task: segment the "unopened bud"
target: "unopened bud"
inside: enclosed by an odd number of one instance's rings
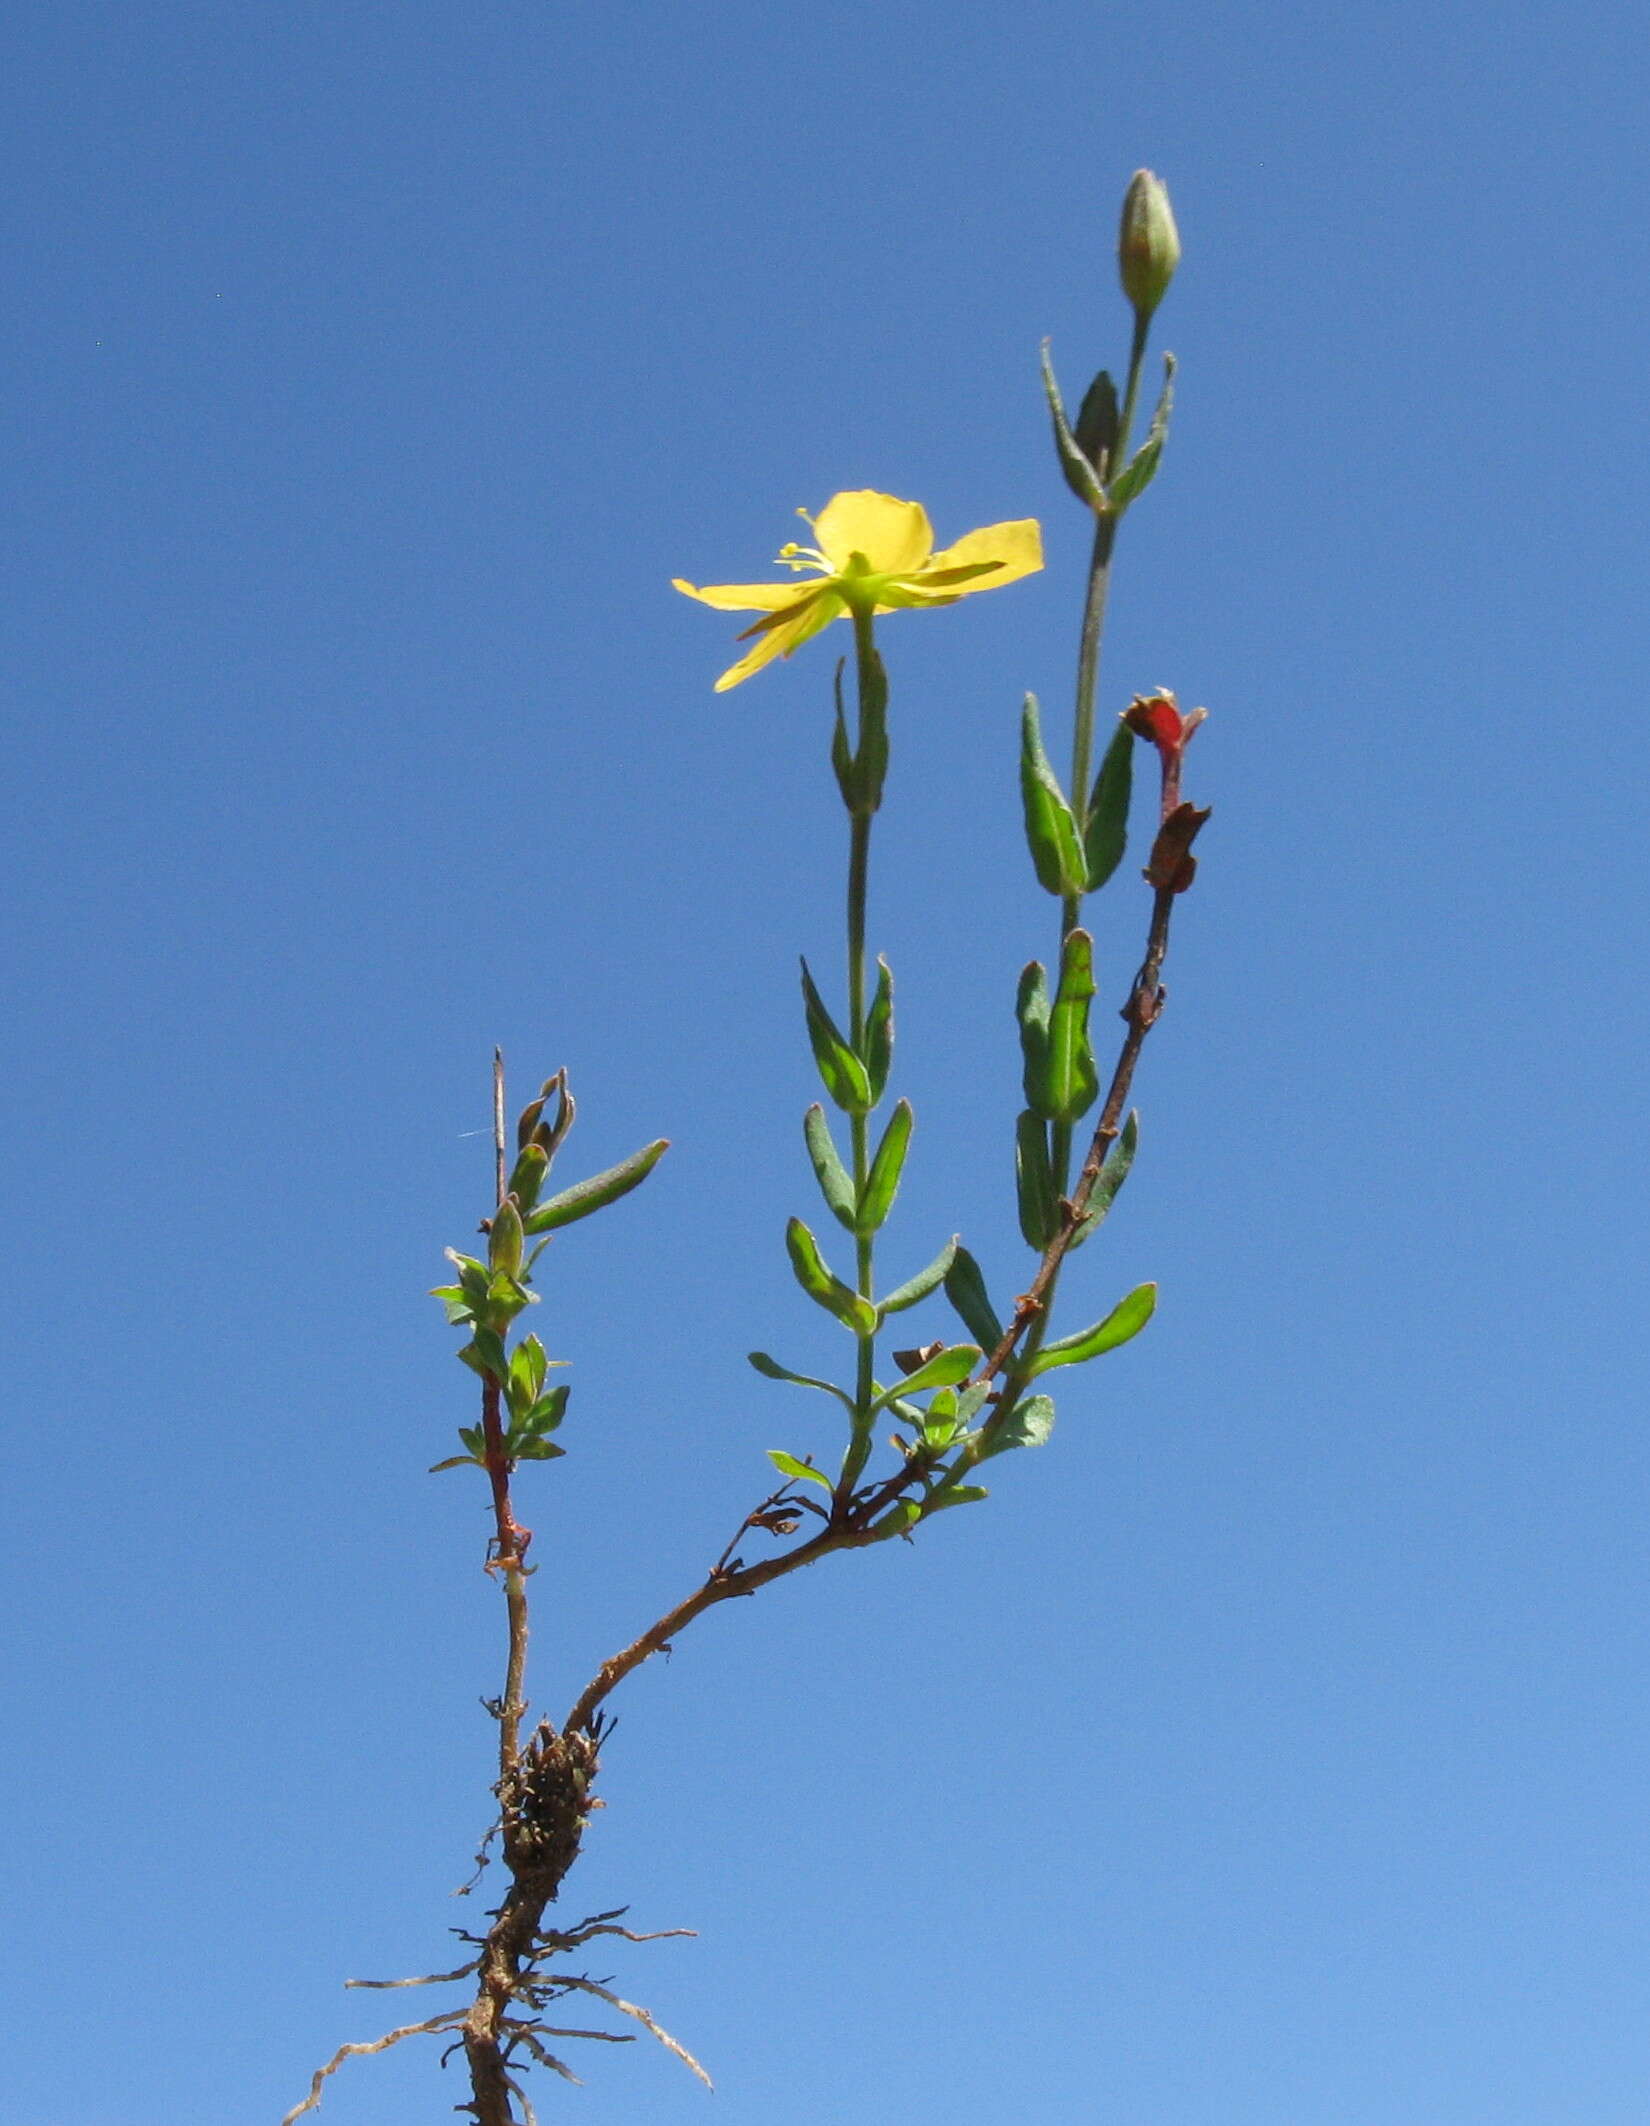
[[[1134,173],[1123,203],[1119,240],[1119,272],[1124,291],[1140,318],[1149,318],[1157,308],[1174,275],[1182,252],[1166,186],[1152,172],[1143,169]]]

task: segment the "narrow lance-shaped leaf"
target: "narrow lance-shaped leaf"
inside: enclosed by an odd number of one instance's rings
[[[873,1109],[882,1099],[891,1066],[894,1034],[893,1017],[893,985],[891,971],[886,960],[880,954],[877,960],[878,978],[866,1019],[863,1054],[869,1089],[869,1103]]]
[[[855,811],[858,789],[855,774],[856,763],[848,732],[843,702],[843,676],[846,660],[838,658],[833,678],[834,719],[830,755],[833,768],[845,806],[851,814]]]
[[[1075,817],[1050,764],[1041,739],[1036,697],[1027,693],[1023,710],[1020,774],[1025,833],[1039,883],[1052,894],[1065,898],[1079,897],[1086,890],[1087,868]]]
[[[911,1307],[934,1291],[943,1281],[953,1262],[958,1244],[955,1236],[923,1270],[890,1293],[880,1303],[877,1310],[879,1319]]]
[[[1002,1327],[991,1304],[978,1262],[966,1248],[958,1246],[944,1281],[946,1296],[965,1325],[986,1351],[994,1350],[1002,1337]]]
[[[1138,1146],[1138,1111],[1131,1110],[1119,1136],[1102,1166],[1086,1212],[1075,1232],[1071,1244],[1074,1250],[1104,1221],[1131,1168]]]
[[[804,1119],[804,1134],[807,1151],[826,1204],[842,1225],[850,1231],[855,1230],[856,1202],[854,1186],[838,1152],[822,1107],[817,1102],[809,1107]]]
[[[829,1394],[841,1402],[852,1413],[854,1400],[844,1389],[826,1380],[802,1375],[784,1367],[765,1352],[754,1351],[746,1355],[752,1367],[767,1378],[810,1387]]]
[[[1049,1154],[1046,1123],[1029,1109],[1021,1113],[1016,1127],[1016,1174],[1019,1220],[1023,1238],[1034,1251],[1041,1253],[1053,1239],[1059,1228],[1059,1211]]]
[[[1092,962],[1092,940],[1086,931],[1074,928],[1064,939],[1059,984],[1049,1017],[1046,1085],[1046,1100],[1051,1119],[1069,1124],[1082,1116],[1098,1097],[1098,1078],[1088,1032],[1089,1007],[1096,990]]]
[[[800,965],[809,1039],[821,1080],[833,1101],[846,1112],[854,1115],[867,1113],[874,1103],[865,1065],[843,1037],[824,1004],[804,959]]]
[[[869,1167],[865,1186],[853,1224],[858,1235],[867,1236],[878,1231],[886,1220],[896,1195],[913,1128],[913,1111],[908,1101],[901,1099],[896,1105]]]
[[[1128,814],[1132,790],[1132,772],[1135,736],[1128,726],[1120,722],[1105,752],[1093,788],[1085,834],[1085,852],[1089,891],[1102,887],[1115,872],[1125,852]]]
[[[980,1350],[970,1344],[946,1347],[908,1376],[882,1392],[873,1408],[890,1403],[895,1397],[915,1394],[931,1388],[955,1387],[966,1379],[981,1356]]]
[[[1144,491],[1156,474],[1166,441],[1173,400],[1173,381],[1176,365],[1173,355],[1165,353],[1164,358],[1164,382],[1145,441],[1128,466],[1109,483],[1108,496],[1112,510],[1121,512]]]
[[[1128,1341],[1144,1327],[1154,1311],[1157,1293],[1156,1283],[1145,1283],[1131,1291],[1103,1321],[1080,1333],[1047,1345],[1036,1355],[1029,1372],[1035,1376],[1055,1367],[1083,1362],[1103,1354]]]
[[[765,1453],[778,1471],[794,1481],[809,1481],[820,1485],[829,1493],[832,1488],[831,1479],[818,1469],[783,1450],[768,1449]]]
[[[809,1296],[860,1336],[871,1336],[877,1325],[877,1310],[828,1270],[812,1232],[800,1219],[792,1218],[786,1228],[786,1247],[797,1281]]]
[[[525,1222],[525,1230],[534,1236],[572,1224],[630,1193],[648,1176],[669,1145],[669,1140],[656,1140],[604,1172],[558,1193],[539,1206]]]
[[[1027,1105],[1039,1113],[1047,1113],[1048,1032],[1050,1005],[1043,965],[1035,961],[1027,964],[1020,977],[1016,997],[1016,1015],[1019,1026],[1023,1060],[1023,1086]]]
[[[1098,514],[1103,515],[1107,509],[1106,495],[1095,472],[1071,430],[1045,340],[1040,355],[1043,380],[1050,413],[1056,452],[1066,482],[1075,496]]]

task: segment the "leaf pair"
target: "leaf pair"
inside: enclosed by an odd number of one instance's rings
[[[1108,372],[1100,371],[1087,391],[1074,429],[1069,422],[1045,341],[1041,351],[1043,382],[1051,416],[1056,453],[1069,489],[1099,517],[1119,517],[1155,478],[1167,437],[1176,362],[1172,354],[1164,354],[1164,379],[1146,440],[1125,468],[1113,468],[1121,438],[1116,389]]]
[[[800,1219],[791,1218],[786,1227],[786,1248],[798,1283],[807,1294],[861,1338],[870,1338],[888,1315],[906,1310],[934,1291],[944,1279],[956,1254],[957,1240],[950,1241],[928,1265],[877,1303],[861,1296],[829,1270],[812,1230]]]
[[[865,1022],[863,1041],[858,1048],[843,1036],[823,1002],[804,959],[800,966],[809,1040],[823,1085],[835,1104],[850,1115],[863,1116],[877,1107],[883,1095],[891,1062],[893,1035],[891,972],[885,960],[878,957],[878,981]]]
[[[858,1237],[869,1237],[882,1227],[895,1199],[912,1133],[914,1118],[910,1104],[902,1098],[896,1105],[868,1169],[863,1190],[858,1192],[837,1150],[824,1110],[817,1102],[808,1109],[804,1119],[804,1136],[811,1164],[828,1207],[843,1226]]]
[[[1088,1027],[1090,1005],[1096,992],[1090,935],[1083,929],[1072,929],[1064,940],[1058,988],[1050,1001],[1042,963],[1032,961],[1022,973],[1016,1000],[1024,1066],[1023,1082],[1028,1108],[1035,1117],[1068,1125],[1079,1119],[1097,1099],[1099,1087]]]
[[[1120,723],[1103,756],[1081,826],[1049,760],[1042,741],[1037,697],[1027,694],[1022,714],[1020,776],[1025,833],[1039,883],[1055,896],[1072,901],[1103,886],[1116,870],[1125,849],[1128,810],[1132,789],[1133,733]]]

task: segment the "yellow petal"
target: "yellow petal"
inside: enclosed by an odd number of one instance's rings
[[[958,596],[1007,585],[1041,569],[1044,565],[1039,524],[1036,520],[1016,520],[973,531],[948,549],[932,555],[917,579],[917,588],[929,572],[988,562],[1001,563],[990,573],[948,586],[948,596]]]
[[[697,587],[681,579],[672,579],[673,587],[685,594],[719,610],[779,611],[807,596],[813,590],[815,579],[766,584],[734,585]]]
[[[920,504],[902,501],[873,490],[841,492],[830,499],[813,523],[820,547],[837,571],[843,570],[854,552],[863,554],[873,573],[908,573],[920,568],[932,552],[933,532],[928,516]]]
[[[846,609],[832,590],[817,586],[806,592],[807,602],[780,623],[763,627],[751,651],[715,681],[715,692],[727,691],[778,657],[788,657],[802,644]]]

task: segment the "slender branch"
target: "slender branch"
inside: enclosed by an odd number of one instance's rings
[[[464,2010],[456,2010],[424,2022],[399,2028],[374,2041],[346,2044],[340,2047],[331,2060],[314,2074],[309,2095],[282,2118],[281,2126],[292,2126],[292,2122],[319,2105],[325,2080],[337,2071],[347,2059],[381,2052],[409,2037],[424,2034],[432,2034],[455,2027],[463,2018]]]
[[[568,1978],[561,1981],[563,1985],[593,1994],[638,2021],[666,2048],[683,2061],[708,2088],[714,2087],[709,2074],[692,2054],[659,2025],[649,2013],[638,2005],[624,2000],[604,1986],[587,1979]]]
[[[989,1382],[1010,1365],[1023,1337],[1038,1321],[1097,1184],[1108,1149],[1118,1134],[1144,1040],[1161,1013],[1165,992],[1161,981],[1175,893],[1172,886],[1155,889],[1144,956],[1122,1011],[1127,1028],[1075,1190],[1063,1204],[1061,1230],[1050,1243],[998,1346],[981,1361],[973,1383]],[[570,1736],[587,1729],[602,1704],[623,1679],[659,1651],[668,1649],[677,1635],[709,1609],[726,1600],[747,1595],[836,1551],[859,1548],[875,1540],[873,1525],[887,1507],[933,1469],[933,1463],[916,1456],[905,1468],[850,1501],[844,1514],[789,1551],[749,1567],[717,1571],[626,1648],[603,1663],[567,1715],[562,1732]],[[983,1428],[979,1449],[987,1445],[994,1420]],[[1012,1407],[1012,1398],[1004,1395],[1001,1411]],[[980,1459],[977,1447],[966,1467]]]
[[[472,1975],[478,1966],[475,1959],[465,1965],[449,1972],[416,1976],[387,1981],[352,1979],[344,1981],[345,1989],[389,1990],[453,1982]]]

